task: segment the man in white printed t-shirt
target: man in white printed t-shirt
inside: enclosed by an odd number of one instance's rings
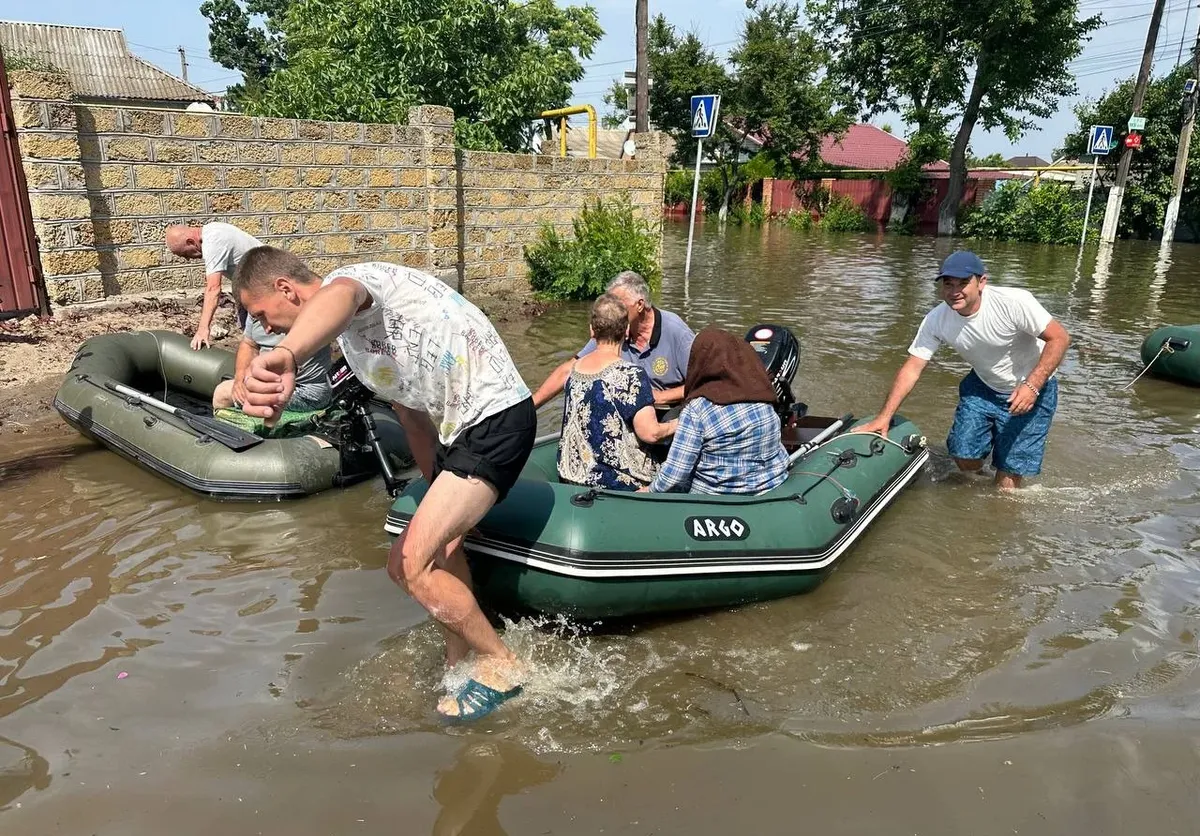
[[[200,319],[191,346],[195,351],[209,345],[212,321],[216,311],[222,287],[230,289],[234,273],[242,258],[253,248],[262,246],[261,242],[232,224],[217,222],[211,222],[201,227],[178,225],[169,226],[166,231],[166,243],[171,252],[178,256],[189,259],[204,259],[206,282]],[[245,327],[244,317],[239,309],[239,326]]]
[[[290,252],[263,246],[247,254],[235,276],[234,293],[252,318],[285,338],[253,359],[247,371],[245,412],[272,420],[293,393],[297,368],[336,338],[349,365],[358,378],[380,396],[391,401],[405,429],[414,458],[430,486],[404,533],[394,543],[388,561],[388,575],[426,608],[442,626],[446,639],[446,663],[452,667],[475,651],[474,674],[459,692],[442,700],[437,709],[450,719],[477,719],[520,693],[521,666],[485,617],[473,595],[461,539],[515,483],[533,447],[537,421],[531,395],[500,338],[481,310],[432,275],[383,261],[339,267],[322,280]]]
[[[989,286],[985,266],[977,254],[959,250],[944,260],[938,279],[943,303],[926,315],[908,351],[910,355],[897,374],[880,414],[862,429],[885,434],[902,402],[915,386],[926,364],[943,343],[952,346],[973,368],[959,385],[960,399],[946,444],[960,470],[978,472],[990,452],[996,472],[996,485],[1004,489],[1020,487],[1023,477],[1040,474],[1046,439],[1057,405],[1057,381],[1053,376],[1071,341],[1068,333],[1027,290]]]

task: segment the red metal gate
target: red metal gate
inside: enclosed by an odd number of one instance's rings
[[[21,162],[13,113],[3,55],[0,53],[0,320],[30,313],[49,314],[49,308],[43,283],[26,182]]]

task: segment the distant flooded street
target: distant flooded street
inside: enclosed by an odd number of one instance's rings
[[[827,582],[810,595],[594,635],[568,623],[513,623],[506,636],[534,670],[525,697],[478,726],[444,730],[430,698],[441,677],[437,629],[385,576],[387,496],[378,482],[282,505],[221,504],[199,499],[101,449],[41,460],[0,475],[0,829],[6,834],[387,834],[796,833],[1046,834],[1193,833],[1199,819],[1200,635],[1200,391],[1138,375],[1140,342],[1158,324],[1200,322],[1200,247],[1178,245],[1172,265],[1156,266],[1156,247],[1123,243],[1108,264],[1066,248],[972,242],[998,284],[1029,288],[1072,334],[1043,476],[1011,496],[954,474],[944,446],[964,365],[949,352],[938,355],[903,410],[928,436],[935,455],[929,467],[870,528]],[[661,305],[700,327],[713,323],[741,333],[757,321],[787,325],[803,344],[796,392],[817,415],[874,414],[933,295],[937,264],[957,243],[926,238],[809,234],[780,229],[698,228],[691,279],[682,278],[687,227],[668,224]],[[587,339],[586,306],[569,304],[536,319],[497,326],[531,387]]]

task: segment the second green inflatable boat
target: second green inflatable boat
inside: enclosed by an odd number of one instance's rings
[[[1200,325],[1183,326],[1165,326],[1154,331],[1143,341],[1140,352],[1142,361],[1148,368],[1149,373],[1154,376],[1200,385]]]

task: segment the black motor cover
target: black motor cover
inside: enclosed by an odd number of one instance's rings
[[[751,327],[745,335],[745,340],[755,349],[763,363],[776,394],[778,406],[784,411],[788,411],[796,400],[791,388],[791,384],[797,371],[800,353],[800,343],[790,330],[782,326],[763,323]]]

